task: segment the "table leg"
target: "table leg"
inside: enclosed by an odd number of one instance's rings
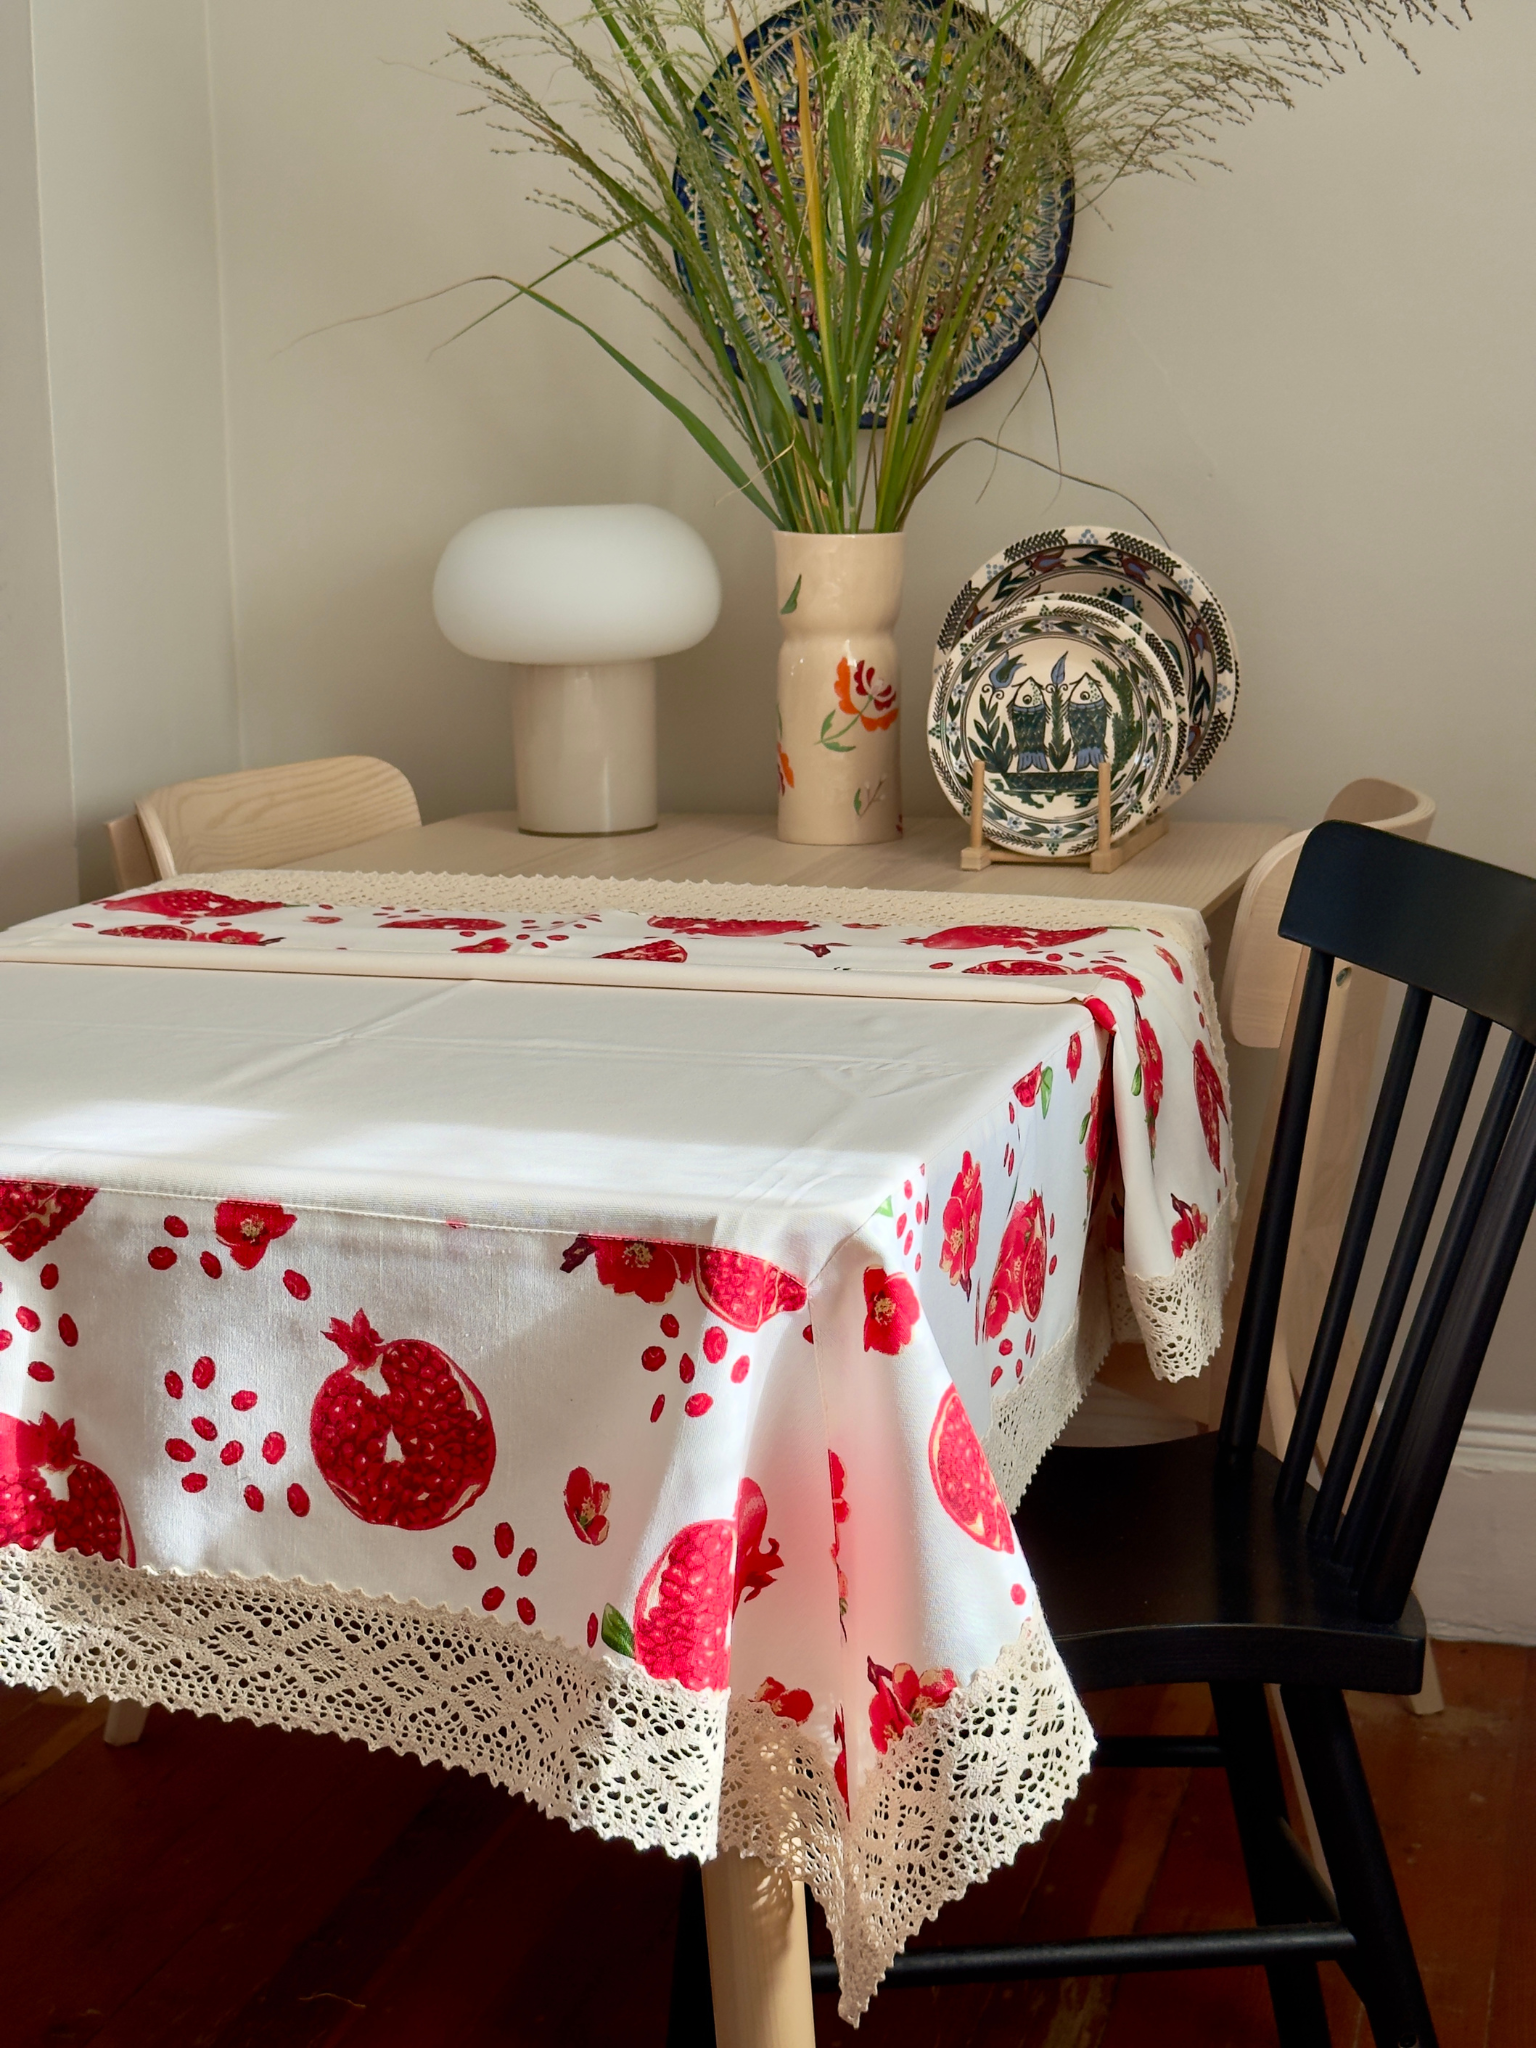
[[[755,1859],[727,1851],[701,1866],[717,2048],[814,2048],[815,2037],[810,1982],[804,1887]]]
[[[110,1746],[126,1746],[137,1742],[143,1732],[148,1710],[146,1706],[132,1701],[114,1701],[110,1703],[103,1733],[103,1741]]]

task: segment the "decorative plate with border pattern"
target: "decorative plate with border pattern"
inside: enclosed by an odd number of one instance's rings
[[[1032,217],[1019,221],[1009,261],[1001,269],[960,360],[948,406],[955,406],[984,388],[1013,362],[1037,332],[1065,273],[1074,225],[1074,185],[1071,163],[1063,139],[1058,166],[1038,194]],[[909,0],[892,47],[897,71],[913,84],[909,108],[878,137],[882,204],[889,208],[900,188],[910,150],[921,88],[943,10],[936,0]],[[805,32],[806,16],[793,6],[766,19],[744,37],[748,57],[776,117],[787,158],[796,159],[799,115],[792,35]],[[744,325],[758,337],[757,354],[779,363],[797,407],[817,401],[788,331],[776,313],[776,298],[746,252],[734,298]],[[715,108],[721,95],[749,93],[738,55],[733,51],[711,78],[692,109],[699,128],[727,162],[734,145],[729,123],[716,124]],[[865,0],[835,0],[830,15],[837,39],[868,33],[872,17]],[[1043,90],[1033,66],[1011,38],[1001,36],[997,60],[1015,65],[1019,95]],[[708,236],[703,210],[678,166],[672,182],[681,204],[692,213],[701,236]],[[771,184],[773,173],[765,141],[757,152],[761,171]],[[865,429],[884,424],[883,411],[860,420]],[[867,250],[870,229],[867,221],[857,230]],[[677,259],[683,285],[688,288],[687,268]]]
[[[1101,758],[1110,763],[1112,836],[1117,838],[1153,816],[1168,799],[1188,737],[1177,662],[1137,615],[1097,595],[1046,592],[989,611],[954,641],[936,669],[928,728],[930,754],[940,786],[959,813],[968,814],[972,762],[979,756],[988,767],[985,831],[994,844],[1056,857],[1089,852],[1097,843],[1097,771]]]
[[[1200,777],[1231,727],[1239,688],[1238,652],[1228,620],[1216,596],[1189,565],[1153,540],[1114,529],[1082,527],[1041,532],[1020,540],[977,570],[950,606],[935,652],[935,679],[957,641],[987,615],[1026,596],[1065,591],[1102,597],[1136,616],[1167,649],[1181,671],[1188,729],[1184,752],[1165,799],[1172,801]]]

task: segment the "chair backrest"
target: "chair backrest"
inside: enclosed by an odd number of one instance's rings
[[[114,887],[120,891],[157,880],[158,873],[136,812],[129,812],[107,822],[105,827],[114,871]]]
[[[1279,927],[1282,936],[1310,949],[1222,1419],[1222,1443],[1236,1457],[1256,1448],[1331,989],[1343,964],[1404,984],[1404,1000],[1323,1307],[1279,1484],[1282,1502],[1300,1502],[1373,1230],[1433,997],[1463,1011],[1461,1029],[1398,1228],[1321,1488],[1308,1518],[1311,1541],[1352,1575],[1365,1614],[1388,1620],[1402,1611],[1536,1198],[1536,1083],[1527,1086],[1536,1049],[1536,880],[1349,822],[1328,821],[1303,846]],[[1490,1031],[1497,1024],[1511,1034],[1404,1337],[1397,1339]],[[1374,1429],[1370,1426],[1394,1348],[1397,1359]]]
[[[159,876],[237,868],[275,867],[343,847],[398,829],[420,826],[420,814],[414,792],[402,772],[373,757],[345,756],[204,778],[159,788],[137,803],[138,818]]]

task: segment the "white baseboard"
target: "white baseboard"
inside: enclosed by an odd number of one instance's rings
[[[1474,1410],[1468,1414],[1416,1582],[1433,1636],[1536,1645],[1536,1415]]]

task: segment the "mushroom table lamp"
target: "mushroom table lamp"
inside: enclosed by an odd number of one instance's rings
[[[715,625],[722,600],[718,571],[705,542],[686,523],[654,505],[629,504],[508,509],[489,512],[466,526],[447,544],[436,573],[432,598],[438,625],[452,644],[474,656],[517,664],[513,711],[519,829],[549,835],[599,835],[647,830],[657,824],[654,660],[698,643]]]

